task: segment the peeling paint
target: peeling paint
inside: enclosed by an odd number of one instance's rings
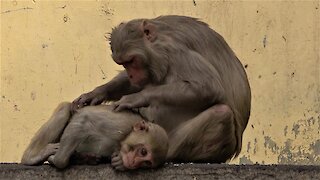
[[[267,35],[265,35],[263,39],[263,47],[265,48],[267,44]]]
[[[300,126],[298,124],[294,124],[292,130],[293,134],[294,133],[296,139],[297,137],[297,135],[301,132],[299,130]]]
[[[279,156],[278,157],[278,163],[285,164],[285,163],[293,161],[292,160],[292,156],[293,156],[291,152],[291,148],[292,140],[288,139],[285,143],[284,150],[283,148]]]
[[[58,7],[56,7],[60,9],[64,9],[68,6],[67,5],[63,5],[65,6]]]
[[[272,140],[270,136],[265,136],[264,138],[265,142],[264,143],[264,147],[270,149],[273,153],[277,153],[279,149],[279,148],[276,143],[276,142]]]
[[[301,164],[312,165],[310,164],[316,165],[320,165],[320,140],[315,141],[317,142],[311,144],[309,150],[312,150],[309,152],[302,148],[302,146],[292,146],[293,140],[289,139],[285,142],[285,144],[280,153],[278,157],[278,163],[281,164]]]
[[[291,74],[291,78],[294,78],[295,74],[295,72],[292,72]]]
[[[312,117],[308,119],[307,120],[308,126],[315,125],[315,119],[316,118]]]
[[[69,21],[70,19],[68,15],[66,13],[63,18],[63,22],[65,23]]]
[[[243,156],[239,158],[239,164],[255,164],[249,159],[251,158],[245,157],[247,156]]]
[[[110,16],[114,15],[114,9],[110,8],[108,8],[108,7],[104,5],[105,6],[101,6],[101,10],[105,15],[109,16],[112,15]]]
[[[42,44],[42,47],[43,49],[48,47],[48,44]]]
[[[316,142],[311,144],[310,146],[310,150],[312,150],[315,155],[318,156],[320,155],[320,140],[319,138]]]
[[[36,92],[34,91],[32,91],[30,95],[31,98],[34,102],[36,99]]]
[[[254,141],[254,146],[253,153],[256,154],[257,152],[257,145],[258,147],[257,142],[257,138],[255,138]]]
[[[285,126],[284,131],[284,136],[287,136],[288,130],[288,126]]]
[[[13,107],[14,107],[14,111],[19,111],[21,110],[17,107],[19,106],[15,104]]]
[[[287,40],[285,36],[282,36],[283,39],[286,43]]]
[[[247,147],[247,152],[248,154],[251,148],[251,142],[248,142]]]

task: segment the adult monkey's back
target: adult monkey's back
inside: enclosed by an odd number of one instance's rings
[[[120,65],[123,65],[126,71],[122,72],[107,84],[97,87],[92,91],[82,95],[74,101],[74,109],[87,105],[95,105],[105,101],[115,101],[115,110],[120,111],[124,109],[138,109],[142,116],[151,121],[158,123],[168,132],[170,141],[168,159],[175,161],[214,162],[223,162],[239,154],[241,149],[243,132],[246,127],[250,115],[251,95],[248,80],[242,65],[231,49],[220,35],[208,27],[208,25],[193,18],[181,16],[162,16],[154,19],[137,19],[121,24],[112,31],[110,41],[113,60]]]

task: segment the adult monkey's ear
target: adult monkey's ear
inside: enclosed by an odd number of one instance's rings
[[[144,20],[142,23],[142,30],[144,34],[144,37],[151,42],[154,42],[156,39],[157,38],[156,33],[156,28],[154,24],[153,24],[149,21],[148,20]]]
[[[148,132],[149,128],[145,121],[144,122],[143,120],[138,122],[134,125],[133,130],[136,131],[144,131]]]

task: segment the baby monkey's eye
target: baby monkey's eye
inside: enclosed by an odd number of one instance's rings
[[[144,161],[143,164],[144,167],[151,167],[152,166],[152,162],[150,161]]]
[[[146,156],[148,153],[146,149],[145,148],[141,148],[140,153],[142,157]]]

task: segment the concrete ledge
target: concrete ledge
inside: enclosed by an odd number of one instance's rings
[[[31,179],[80,179],[106,179],[110,180],[115,179],[144,179],[148,180],[167,179],[232,179],[286,179],[300,179],[304,180],[309,179],[320,179],[320,166],[305,166],[283,165],[237,165],[215,164],[168,164],[161,168],[154,170],[142,170],[127,172],[115,172],[109,165],[87,166],[74,166],[62,171],[48,165],[36,166],[27,166],[16,164],[8,164],[4,163],[0,165],[0,179],[24,179],[22,180]]]

